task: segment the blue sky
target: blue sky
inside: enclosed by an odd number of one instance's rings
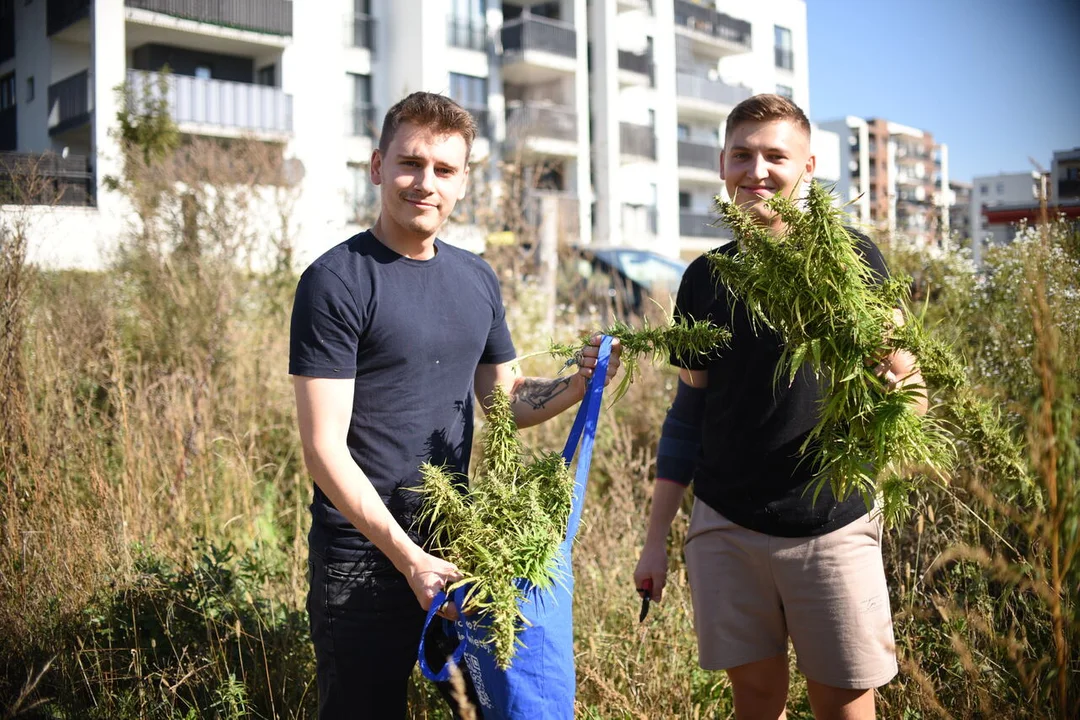
[[[1052,151],[1080,146],[1080,0],[807,0],[811,120],[819,122],[847,115],[879,117],[932,132],[937,141],[949,144],[950,177],[968,182],[975,175],[1032,170],[1029,155],[1049,170]]]

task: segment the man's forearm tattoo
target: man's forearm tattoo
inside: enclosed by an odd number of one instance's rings
[[[550,379],[526,378],[521,381],[511,398],[512,402],[522,401],[534,409],[540,409],[545,407],[546,403],[564,392],[570,387],[571,377]]]

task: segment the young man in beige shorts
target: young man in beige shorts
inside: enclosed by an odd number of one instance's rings
[[[661,600],[667,573],[666,539],[689,482],[694,482],[695,499],[685,552],[702,668],[728,671],[738,720],[784,718],[789,683],[787,645],[790,637],[817,720],[874,718],[874,690],[897,674],[889,600],[882,561],[880,518],[868,512],[859,494],[838,502],[827,484],[815,501],[813,463],[798,452],[817,420],[822,387],[804,367],[790,385],[774,380],[782,347],[780,337],[763,328],[753,329],[744,306],[734,303],[725,287],[718,287],[704,255],[688,266],[678,295],[675,314],[731,328],[732,345],[709,359],[673,356],[670,361],[681,369],[678,390],[663,427],[647,538],[633,577],[639,590],[651,583],[653,600]],[[816,161],[810,150],[810,125],[802,110],[778,95],[757,95],[739,104],[729,116],[720,167],[730,197],[776,234],[784,230],[783,222],[763,204],[774,193],[796,198],[813,176]],[[891,388],[923,383],[911,354],[898,351],[883,359],[877,369]],[[888,273],[879,250],[861,235],[859,249],[866,263],[883,279]],[[734,242],[717,251],[735,253]],[[925,413],[925,397],[917,410]]]

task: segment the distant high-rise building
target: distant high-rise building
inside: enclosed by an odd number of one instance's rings
[[[949,235],[949,178],[947,145],[935,142],[931,133],[882,119],[848,117],[823,123],[822,127],[840,134],[841,175],[837,188],[842,197],[851,203],[851,212],[858,222],[900,235],[919,245],[935,244]]]

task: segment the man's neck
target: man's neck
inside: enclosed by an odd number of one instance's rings
[[[370,230],[378,241],[401,256],[418,260],[427,260],[435,256],[436,252],[435,243],[436,235],[424,236],[405,232],[398,228],[391,229],[388,223],[384,223],[381,214]]]

